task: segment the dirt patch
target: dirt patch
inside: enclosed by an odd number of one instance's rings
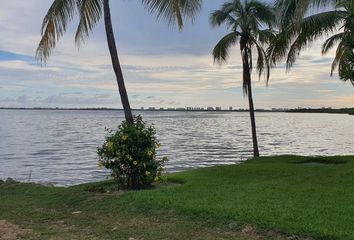
[[[17,225],[12,224],[4,220],[0,220],[0,240],[8,240],[25,239],[32,231],[28,229],[22,229]]]
[[[261,235],[259,235],[254,227],[250,225],[245,225],[241,231],[243,235],[248,237],[249,238],[253,240],[253,239],[255,240],[259,240],[263,239]]]
[[[242,236],[246,239],[251,240],[266,240],[270,239],[275,240],[315,240],[311,238],[303,236],[289,235],[279,232],[272,230],[260,230],[253,226],[249,224],[247,224],[239,228],[233,224],[236,229],[235,231],[240,232]]]

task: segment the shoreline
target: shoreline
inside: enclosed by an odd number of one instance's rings
[[[325,108],[304,108],[302,109],[278,109],[274,110],[270,109],[255,109],[255,112],[283,113],[317,113],[338,114],[343,114],[354,115],[354,108],[341,108],[337,109]],[[203,109],[132,109],[133,112],[197,112],[220,113],[229,113],[238,112],[247,113],[250,111],[246,109],[235,109],[231,110],[225,109],[215,109],[211,110]],[[34,110],[43,111],[123,111],[123,109],[109,108],[35,108],[37,107],[31,108],[20,108],[0,107],[0,110],[27,110],[36,111]]]

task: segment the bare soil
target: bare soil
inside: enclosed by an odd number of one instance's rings
[[[27,235],[31,233],[31,230],[27,229],[22,229],[17,225],[12,224],[4,220],[0,220],[0,240],[11,240],[24,239]]]

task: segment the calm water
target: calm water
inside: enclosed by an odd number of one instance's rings
[[[96,148],[103,143],[105,135],[105,127],[115,128],[124,117],[121,111],[74,111],[0,110],[0,179],[11,177],[22,181],[49,182],[59,185],[71,185],[105,178],[109,174],[105,171],[98,169]],[[249,119],[248,113],[192,112],[143,112],[144,119],[155,124],[162,147],[159,152],[159,156],[166,156],[170,159],[166,167],[169,172],[213,165],[238,163],[252,156],[252,144]],[[333,114],[270,113],[256,113],[258,133],[261,155],[300,154],[305,155],[339,155],[354,154],[354,116]]]

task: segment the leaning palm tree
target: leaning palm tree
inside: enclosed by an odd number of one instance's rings
[[[66,30],[68,25],[72,20],[77,11],[80,18],[75,37],[76,44],[79,45],[86,40],[103,15],[104,19],[107,41],[111,58],[112,64],[114,70],[123,107],[126,121],[133,122],[133,117],[129,102],[122,71],[118,56],[112,24],[110,10],[109,0],[54,0],[43,21],[42,28],[42,37],[36,52],[36,58],[45,63],[48,59],[56,45],[57,41],[62,37]],[[166,19],[170,24],[177,22],[180,29],[182,28],[184,18],[189,17],[193,18],[195,14],[200,8],[201,4],[201,0],[142,0],[142,4],[152,13],[157,14],[157,17]]]
[[[296,60],[297,56],[312,42],[322,37],[331,35],[322,45],[322,54],[328,53],[332,48],[337,47],[334,59],[331,68],[331,77],[337,67],[339,78],[343,81],[349,81],[354,85],[354,6],[354,2],[350,0],[313,0],[312,4],[307,7],[316,7],[316,4],[331,4],[333,10],[328,11],[324,11],[304,17],[289,10],[289,14],[285,14],[278,19],[283,19],[280,25],[280,32],[272,43],[268,52],[271,57],[271,63],[276,64],[285,58],[287,69],[290,69]],[[283,8],[294,9],[298,5],[294,4],[301,0],[283,0],[278,3],[279,13]]]
[[[249,108],[252,132],[253,148],[254,157],[259,157],[259,153],[257,137],[252,93],[251,72],[253,67],[252,60],[252,50],[255,49],[257,53],[257,58],[256,69],[258,70],[259,78],[264,72],[267,83],[270,75],[270,67],[266,53],[264,48],[274,36],[271,28],[275,21],[275,18],[272,7],[257,0],[253,0],[241,2],[240,0],[233,0],[222,5],[221,9],[213,12],[210,17],[211,26],[219,26],[225,23],[230,32],[219,41],[214,48],[212,53],[215,61],[222,63],[226,62],[229,56],[230,47],[239,42],[243,68],[243,91],[245,96],[248,96]]]

